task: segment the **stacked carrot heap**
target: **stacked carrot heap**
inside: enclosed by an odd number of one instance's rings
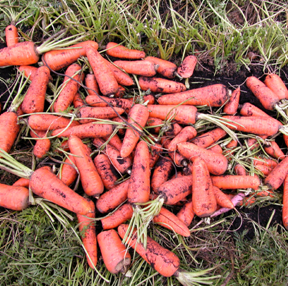
[[[28,207],[40,197],[76,213],[89,266],[95,269],[98,260],[97,243],[107,269],[114,274],[127,271],[131,262],[131,257],[128,246],[134,248],[157,272],[166,277],[174,276],[184,285],[208,278],[199,276],[207,272],[189,273],[180,269],[180,259],[170,250],[165,249],[147,235],[147,228],[154,224],[158,224],[181,236],[190,237],[189,227],[195,216],[202,218],[216,216],[239,205],[252,204],[260,197],[272,199],[281,195],[278,190],[283,184],[283,224],[288,230],[288,159],[275,141],[276,136],[283,134],[284,142],[288,143],[285,108],[288,92],[280,77],[274,74],[267,75],[264,82],[254,77],[247,78],[247,85],[267,110],[277,110],[283,118],[281,122],[249,103],[239,106],[240,92],[239,86],[231,93],[224,84],[215,84],[195,89],[187,88],[188,80],[192,75],[198,59],[191,55],[186,57],[180,66],[168,61],[150,56],[139,50],[132,50],[113,42],[107,44],[105,54],[98,51],[98,44],[93,41],[86,41],[72,45],[64,50],[41,46],[36,49],[32,42],[15,42],[7,34],[7,48],[0,50],[0,66],[16,65],[22,75],[19,89],[9,109],[0,114],[1,131],[0,142],[1,153],[0,168],[19,176],[19,180],[12,186],[0,185],[0,206],[19,211]],[[53,169],[44,165],[33,170],[19,163],[9,154],[18,138],[33,140],[33,153],[37,158],[37,163],[46,162],[42,159],[56,157],[58,162]],[[100,217],[103,230],[96,234],[95,222]],[[21,60],[14,61],[15,52],[22,56]],[[29,188],[37,199],[29,199]],[[29,87],[24,94],[24,87],[29,81]],[[57,75],[64,70],[64,78]]]

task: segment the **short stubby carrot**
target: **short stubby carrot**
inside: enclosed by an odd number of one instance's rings
[[[9,208],[7,209],[19,211],[26,209],[29,205],[29,191],[27,187],[17,186],[12,186],[1,183],[0,184],[0,206],[4,208]]]
[[[91,151],[82,141],[78,136],[71,135],[68,140],[69,147],[71,154],[75,155],[75,162],[80,174],[80,178],[82,186],[84,191],[88,196],[92,196],[98,198],[104,190],[104,186],[101,178],[97,170],[91,157],[90,158]]]
[[[158,103],[162,105],[176,105],[185,102],[185,105],[207,105],[213,107],[219,107],[223,105],[229,98],[229,92],[226,86],[222,84],[216,84],[203,87],[176,93],[163,95],[158,99]]]
[[[191,224],[194,217],[194,215],[192,199],[189,199],[183,206],[177,214],[176,216],[188,227]]]
[[[13,46],[19,42],[18,34],[18,30],[16,26],[12,24],[11,24],[7,26],[6,25],[5,32],[5,38],[7,47]]]
[[[122,69],[126,72],[130,74],[133,74],[143,76],[151,77],[155,75],[156,74],[155,65],[152,63],[148,61],[144,60],[127,61],[125,60],[118,60],[113,63],[118,67]]]
[[[74,156],[70,154],[64,161],[61,166],[58,176],[67,186],[70,186],[76,179],[78,175],[78,170],[76,169],[75,160],[75,156]]]
[[[86,47],[89,46],[97,51],[98,47],[98,43],[93,41],[85,41],[68,47],[64,49],[57,50],[53,50],[45,53],[42,57],[42,60],[43,64],[49,66],[49,68],[55,71],[57,71],[68,66],[77,61],[77,59],[81,57],[82,56],[86,56]]]
[[[173,63],[169,61],[161,59],[161,58],[151,56],[147,56],[145,59],[146,61],[150,61],[152,63],[156,66],[157,73],[161,74],[162,75],[167,78],[171,79],[175,77],[175,71],[177,70],[177,66]]]
[[[106,53],[110,56],[122,59],[143,59],[145,56],[145,52],[143,51],[138,50],[134,49],[130,49],[122,45],[118,44],[114,42],[109,42],[106,46]]]
[[[150,90],[151,92],[158,93],[173,93],[185,91],[186,89],[185,85],[179,82],[171,81],[173,80],[168,80],[163,78],[153,77],[145,77],[141,76],[139,79],[139,85],[141,89],[145,91]]]
[[[228,102],[229,103],[226,103],[223,109],[223,112],[230,115],[234,115],[237,111],[239,105],[240,95],[240,87],[237,87],[232,93],[231,97]]]
[[[286,176],[284,181],[283,194],[283,200],[282,217],[282,221],[284,226],[288,231],[288,176]]]
[[[181,142],[186,142],[190,140],[196,136],[197,134],[197,132],[195,128],[191,126],[186,126],[174,137],[169,144],[168,149],[171,152],[176,150],[177,148],[177,144]]]
[[[276,74],[270,73],[272,74],[268,74],[265,79],[264,82],[268,88],[274,92],[279,99],[280,100],[284,99],[288,99],[288,90],[282,79]]]
[[[166,249],[161,246],[155,241],[149,237],[147,237],[147,247],[145,248],[143,244],[137,239],[136,230],[133,230],[133,237],[125,239],[125,243],[135,249],[138,254],[158,272],[165,277],[169,277],[176,274],[180,266],[180,261],[178,257],[172,252]],[[128,230],[128,225],[123,224],[118,227],[118,232],[122,240],[125,236],[125,235]]]
[[[193,55],[189,55],[185,57],[181,64],[177,69],[177,74],[183,78],[188,78],[192,76],[197,63],[197,57]]]
[[[35,144],[33,148],[33,153],[36,157],[41,158],[43,158],[48,152],[51,146],[51,142],[50,139],[46,138],[47,136],[46,132],[44,131],[37,131],[37,132],[30,130],[30,133],[31,137],[36,138],[40,138],[42,139],[37,139]]]
[[[113,274],[124,273],[128,270],[127,269],[131,262],[131,256],[125,246],[122,242],[116,230],[113,229],[109,230],[100,232],[97,236],[97,240],[104,263],[108,271]]]
[[[115,211],[110,215],[105,217],[106,218],[101,219],[102,226],[103,230],[112,229],[117,227],[121,224],[132,218],[133,213],[133,209],[131,205],[129,203],[125,203],[127,204],[124,204]]]
[[[182,142],[177,145],[177,148],[180,154],[181,154],[186,158],[193,161],[194,163],[197,158],[202,158],[205,162],[207,166],[210,173],[216,175],[220,175],[224,173],[227,169],[228,167],[228,161],[226,157],[224,155],[220,154],[214,152],[198,146],[192,143],[186,142]]]

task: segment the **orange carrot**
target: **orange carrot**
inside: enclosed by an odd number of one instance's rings
[[[131,262],[131,257],[128,251],[127,251],[118,234],[115,230],[111,229],[112,230],[103,231],[98,234],[97,237],[98,244],[101,252],[102,258],[106,267],[109,272],[113,274],[117,274],[120,272],[125,273],[127,269]]]
[[[144,95],[143,97],[143,101],[146,102],[148,101],[148,104],[154,104],[155,102],[155,97],[151,94],[147,94],[149,95]]]
[[[221,207],[226,208],[234,208],[234,206],[229,197],[218,188],[219,187],[213,186],[213,190],[216,200],[217,204]],[[212,182],[213,184],[213,179]]]
[[[86,53],[87,57],[95,76],[98,85],[100,90],[103,95],[110,95],[115,94],[118,90],[118,82],[117,82],[113,72],[112,72],[110,68],[104,60],[100,53],[96,50],[92,48],[88,47],[86,49]]]
[[[96,203],[96,207],[99,212],[102,213],[106,213],[110,211],[111,211],[117,207],[127,199],[128,188],[130,183],[130,179],[129,179],[117,185],[113,188],[106,192],[100,196]]]
[[[86,56],[86,47],[90,46],[92,48],[96,50],[98,49],[98,45],[96,42],[92,41],[85,41],[68,47],[64,50],[62,49],[58,50],[54,50],[47,52],[42,56],[42,60],[43,64],[48,66],[51,70],[57,71],[65,67],[67,67],[73,63],[77,61],[77,59],[81,57],[82,56]]]
[[[240,87],[237,87],[232,93],[231,98],[230,98],[228,103],[226,103],[223,109],[223,112],[230,115],[234,115],[237,111],[239,105],[240,95]]]
[[[285,158],[285,155],[279,146],[275,141],[270,141],[266,143],[268,144],[264,146],[264,150],[267,151],[265,152],[274,158],[281,160]]]
[[[80,174],[80,179],[85,193],[89,196],[95,196],[97,199],[104,190],[104,186],[100,176],[99,175],[91,157],[90,156],[91,151],[77,136],[71,135],[68,141],[69,147],[71,154],[75,155],[75,162]]]
[[[126,130],[122,146],[120,152],[121,157],[124,158],[130,155],[134,149],[140,137],[139,131],[141,132],[143,127],[145,126],[149,116],[149,112],[147,107],[143,105],[139,104],[135,104],[130,110],[128,116],[128,123],[134,127],[132,130],[129,126],[127,130]],[[135,127],[138,130],[134,130]]]
[[[65,111],[71,104],[77,92],[79,87],[80,77],[81,66],[75,63],[66,68],[65,75],[61,91],[58,96],[54,104],[54,108],[55,112]]]
[[[155,144],[150,147],[150,151],[149,164],[150,168],[152,169],[158,160],[163,150],[163,148],[161,144],[155,143],[157,144]]]
[[[199,88],[171,94],[163,95],[158,99],[158,103],[162,105],[176,105],[185,102],[185,105],[207,105],[213,107],[219,107],[223,105],[229,98],[229,93],[227,87],[222,84],[215,84],[213,85],[207,86]]]
[[[5,31],[5,35],[6,43],[7,47],[10,47],[18,43],[18,30],[16,26],[12,24],[7,26],[6,25]]]
[[[149,155],[149,150],[147,145],[144,141],[140,141],[136,147],[134,158],[128,191],[127,198],[128,196],[128,202],[132,204],[137,203],[144,203],[149,200],[150,190],[150,178]]]
[[[288,99],[288,92],[287,88],[281,78],[276,74],[271,73],[273,74],[268,74],[265,79],[264,82],[268,88],[274,92],[278,98],[279,100],[284,99]]]
[[[266,116],[271,118],[267,113],[263,111],[259,108],[248,102],[247,102],[243,104],[240,110],[240,114],[244,116],[264,116],[264,117]]]
[[[142,90],[147,91],[145,90],[150,90],[151,92],[160,93],[173,93],[185,91],[186,89],[185,85],[181,83],[161,78],[153,77],[147,77],[141,76],[139,79],[139,85]]]
[[[29,186],[29,179],[23,178],[18,179],[15,183],[14,181],[13,186],[17,186],[24,187],[28,188]]]
[[[190,140],[196,136],[197,134],[197,132],[195,128],[191,126],[186,126],[178,133],[174,139],[173,138],[169,144],[168,149],[168,150],[172,152],[176,150],[177,146],[178,143],[182,142],[186,142]]]
[[[186,142],[182,142],[177,145],[177,148],[180,154],[181,154],[188,159],[193,161],[194,163],[197,158],[200,158],[204,160],[207,166],[210,173],[216,175],[220,175],[224,173],[227,169],[228,165],[228,161],[226,157],[221,154],[216,153],[198,146],[192,143]]]
[[[278,163],[275,160],[267,158],[258,157],[254,157],[253,160],[254,166],[263,165],[273,168],[275,168],[276,167]]]
[[[115,185],[115,184],[118,178],[117,173],[115,169],[111,163],[108,157],[104,154],[98,154],[94,159],[94,163],[99,174],[101,178],[105,188],[109,190],[116,186]]]
[[[118,90],[114,95],[115,98],[121,98],[125,95],[126,91],[126,90],[123,86],[119,85],[118,86]]]
[[[259,187],[261,183],[260,178],[256,175],[252,176],[248,176],[228,175],[224,175],[222,176],[211,176],[212,181],[213,185],[221,189],[235,189],[242,188],[240,189],[251,188],[257,190]]]
[[[146,61],[150,61],[152,63],[156,66],[157,73],[161,74],[162,75],[167,78],[171,79],[175,77],[175,74],[174,74],[177,68],[177,66],[173,63],[169,61],[161,59],[156,57],[150,56],[149,56],[145,58]]]
[[[112,229],[117,227],[121,224],[132,218],[133,213],[133,209],[132,207],[128,202],[120,207],[114,212],[110,215],[102,219],[101,220],[103,230]]]
[[[152,127],[150,129],[149,127],[149,132],[155,133],[158,134],[161,129],[162,124],[163,126],[163,121],[161,119],[152,117],[149,117],[146,123],[146,126]]]
[[[85,104],[79,92],[76,92],[75,96],[74,94],[73,102],[73,106],[76,108],[80,107],[85,105]]]
[[[31,82],[35,76],[36,72],[37,72],[38,68],[34,66],[26,66],[22,65],[18,67],[18,69],[20,72],[24,72],[25,77],[28,78],[28,76]],[[49,71],[50,73],[50,70]]]
[[[145,52],[143,51],[132,49],[130,49],[122,45],[118,44],[114,42],[109,42],[106,46],[106,53],[110,56],[122,59],[143,59],[145,56]]]
[[[156,74],[155,65],[149,61],[143,60],[127,61],[123,60],[118,60],[113,63],[118,67],[122,69],[126,72],[130,74],[134,74],[136,75],[152,77],[153,76]]]
[[[168,125],[165,132],[165,135],[169,137],[173,137],[180,133],[180,132],[182,129],[182,128],[179,124],[174,121],[173,122],[172,121],[170,125],[169,123],[169,127]]]
[[[241,166],[243,165],[237,164],[236,164],[234,168],[234,169],[236,173],[236,175],[246,176],[247,174],[245,167]]]
[[[209,216],[216,211],[217,207],[217,203],[215,195],[213,189],[211,178],[209,174],[208,168],[204,160],[199,157],[195,157],[197,158],[193,161],[192,170],[192,198],[193,210],[196,215],[200,217],[205,217]]]
[[[176,216],[188,227],[191,224],[194,217],[194,215],[192,199],[189,199],[188,202],[186,202],[177,214]]]
[[[222,154],[223,152],[223,151],[220,145],[215,145],[211,147],[210,146],[209,150],[217,153]]]
[[[286,176],[284,181],[283,194],[283,200],[282,217],[282,221],[284,226],[288,231],[288,176]]]
[[[102,137],[106,140],[103,141],[107,142],[105,141],[109,140],[109,144],[114,147],[118,150],[120,151],[122,145],[122,141],[118,135],[116,133],[115,135],[111,136],[113,137],[107,136]]]
[[[190,232],[187,226],[175,215],[171,212],[166,209],[167,208],[162,207],[158,215],[154,216],[153,221],[153,222],[158,224],[179,234],[183,236],[188,237],[190,236]],[[147,243],[147,249],[148,247],[148,241]]]
[[[18,211],[26,209],[29,205],[29,192],[28,188],[20,186],[11,186],[1,183],[0,186],[0,206],[9,209]]]
[[[78,175],[78,173],[76,169],[75,158],[75,156],[71,155],[69,155],[64,161],[61,166],[60,173],[59,171],[58,177],[66,184],[64,185],[70,186],[76,179]]]
[[[44,131],[37,131],[37,132],[30,130],[30,133],[31,137],[36,138],[43,138],[41,139],[37,139],[35,144],[33,148],[33,154],[38,158],[42,158],[46,155],[49,150],[51,146],[51,144],[50,139],[46,138],[46,132]]]
[[[98,96],[100,93],[98,85],[94,74],[92,73],[88,73],[85,77],[85,84],[87,88],[88,95]]]
[[[190,55],[188,56],[186,56],[181,64],[177,69],[177,74],[183,78],[188,78],[192,76],[197,63],[197,59],[196,56]]]
[[[92,200],[86,199],[89,203],[91,210],[88,214],[84,215],[77,214],[77,217],[79,225],[79,230],[81,235],[81,239],[85,248],[86,256],[89,266],[94,269],[97,263],[97,242],[96,231],[95,222],[91,219],[95,218],[95,206]]]

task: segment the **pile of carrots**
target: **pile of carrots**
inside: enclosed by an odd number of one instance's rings
[[[134,248],[157,272],[166,277],[174,276],[185,286],[187,273],[180,269],[180,260],[172,251],[165,249],[149,237],[143,243],[140,231],[155,223],[185,237],[190,237],[190,227],[194,217],[214,217],[239,205],[253,204],[259,197],[272,198],[279,195],[279,188],[283,185],[283,225],[288,230],[288,158],[275,141],[276,136],[282,136],[288,147],[287,120],[283,106],[288,98],[288,89],[277,74],[267,74],[264,82],[253,76],[247,78],[246,85],[263,104],[263,110],[249,103],[239,105],[241,93],[240,86],[231,92],[224,84],[215,84],[195,89],[187,88],[188,79],[192,77],[198,58],[192,55],[187,56],[179,66],[169,61],[146,55],[143,51],[129,49],[120,44],[109,42],[102,52],[98,52],[98,44],[93,41],[82,42],[65,49],[53,50],[40,54],[33,42],[18,42],[17,29],[7,27],[6,32],[7,47],[0,50],[0,66],[15,65],[29,80],[29,85],[21,101],[0,114],[0,144],[2,161],[7,159],[19,135],[34,140],[33,153],[38,159],[38,163],[51,154],[64,159],[56,170],[46,166],[31,170],[20,166],[16,171],[0,167],[19,175],[19,179],[11,186],[0,184],[0,206],[19,211],[29,207],[29,188],[36,197],[44,198],[76,214],[89,266],[93,268],[97,267],[98,247],[107,269],[114,274],[127,271],[131,262],[129,247]],[[281,121],[268,115],[264,109],[278,111],[281,116]],[[95,216],[100,217],[103,231],[96,233],[95,225]],[[20,133],[22,123],[30,133],[25,135]],[[55,88],[56,78],[62,82],[60,90]],[[140,215],[142,225],[133,222]],[[65,71],[65,77],[57,77],[61,71]],[[52,90],[54,97],[46,96]],[[9,31],[15,31],[12,37]],[[211,110],[220,115],[215,116]]]

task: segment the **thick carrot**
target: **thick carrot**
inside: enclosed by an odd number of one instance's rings
[[[64,82],[63,80],[62,88],[54,104],[54,108],[55,112],[65,111],[72,104],[74,97],[76,94],[79,88],[80,77],[81,66],[76,63],[73,64],[72,64],[66,69],[65,73]]]
[[[105,188],[109,190],[116,186],[115,185],[115,184],[118,178],[118,175],[115,169],[111,163],[108,157],[104,154],[98,154],[93,160],[97,170],[101,178]]]
[[[132,218],[133,213],[133,209],[131,205],[128,202],[120,207],[110,215],[102,219],[101,220],[102,226],[104,231],[105,230],[112,229],[117,227],[121,224]]]
[[[217,204],[221,207],[228,208],[234,208],[234,206],[229,197],[224,193],[217,187],[215,185],[213,186],[213,190],[216,200]],[[213,179],[212,182],[213,184]]]
[[[234,170],[236,174],[237,175],[246,176],[247,174],[245,167],[240,164],[236,164],[234,168]]]
[[[189,199],[188,202],[186,202],[177,214],[176,216],[188,227],[191,224],[194,217],[194,215],[192,199]]]
[[[23,178],[18,179],[15,183],[14,181],[13,186],[17,186],[24,187],[28,188],[29,186],[29,179]]]
[[[33,192],[35,194],[52,202],[73,212],[77,214],[86,215],[91,212],[93,212],[89,203],[86,199],[75,192],[63,183],[50,169],[46,166],[35,170],[30,177],[30,182],[29,186]]]
[[[71,155],[69,155],[64,161],[61,166],[58,176],[65,184],[65,185],[70,186],[76,179],[78,175],[78,173],[76,169],[75,158],[75,156]]]
[[[228,175],[225,175],[221,176],[211,176],[212,181],[213,185],[221,189],[240,189],[251,188],[255,190],[257,190],[259,187],[261,183],[260,178],[256,175],[252,176],[248,176]]]
[[[86,56],[86,47],[90,46],[92,48],[96,50],[98,49],[98,45],[96,42],[92,41],[85,41],[71,46],[67,48],[58,50],[54,50],[47,52],[42,56],[42,60],[43,64],[49,66],[49,68],[55,71],[57,71],[65,67],[67,67],[73,63],[77,61],[77,59],[81,57],[82,56]]]
[[[76,92],[75,96],[74,94],[73,102],[73,106],[76,108],[84,106],[85,104],[79,92]]]
[[[5,32],[5,38],[7,47],[10,47],[18,43],[19,41],[18,34],[18,30],[16,26],[12,24],[7,26],[6,25]]]
[[[167,208],[162,207],[158,215],[154,216],[153,221],[153,222],[158,224],[179,234],[183,236],[188,237],[190,236],[190,232],[187,226],[174,214],[166,209]]]
[[[88,47],[86,49],[86,53],[87,57],[95,76],[98,85],[100,90],[103,95],[110,95],[115,94],[118,90],[118,83],[113,73],[110,68],[104,60],[100,53],[96,50],[92,48]]]
[[[172,252],[166,249],[161,246],[155,241],[149,237],[147,237],[147,247],[145,248],[143,244],[138,241],[137,240],[136,230],[133,230],[133,235],[131,238],[127,238],[125,241],[129,246],[136,250],[137,253],[149,264],[158,272],[165,277],[169,277],[176,274],[180,266],[180,261],[178,257]],[[118,232],[122,240],[125,236],[125,235],[128,230],[128,225],[123,224],[118,227]]]
[[[193,162],[192,169],[192,196],[193,210],[196,215],[200,217],[205,217],[209,216],[216,211],[217,207],[217,203],[215,195],[213,189],[212,181],[209,173],[208,168],[205,162],[201,157],[197,157]]]
[[[104,186],[100,176],[99,175],[91,157],[90,156],[91,151],[82,141],[78,136],[71,135],[68,140],[69,147],[71,154],[75,155],[75,162],[80,174],[81,183],[85,193],[89,196],[95,196],[97,199],[104,190]]]
[[[108,140],[109,140],[109,144],[114,147],[118,150],[120,151],[122,145],[122,141],[118,135],[116,134],[111,137],[109,136],[105,136],[103,137],[105,142]]]
[[[242,105],[240,110],[240,114],[244,116],[265,116],[272,118],[267,113],[263,111],[259,108],[252,104],[248,102],[247,102]]]
[[[282,221],[284,226],[288,231],[288,176],[286,176],[284,181],[283,194],[283,200],[282,217]]]
[[[223,105],[229,98],[229,93],[227,87],[222,84],[215,84],[213,85],[207,86],[195,89],[193,89],[177,93],[169,94],[161,96],[158,100],[158,103],[162,105],[176,105],[185,102],[186,105],[207,105],[213,107],[219,107]]]
[[[42,158],[46,155],[49,150],[51,146],[51,142],[50,139],[46,138],[47,136],[46,132],[44,131],[37,131],[37,132],[30,130],[30,133],[31,137],[36,138],[40,138],[42,139],[37,139],[35,144],[33,148],[33,154],[38,158]]]
[[[24,74],[27,79],[29,76],[29,80],[32,81],[35,76],[36,72],[37,72],[38,68],[34,66],[28,66],[22,65],[18,67],[18,69],[19,71],[24,73]],[[50,70],[49,71],[50,73]]]
[[[161,59],[156,57],[150,56],[149,56],[145,58],[146,61],[150,61],[152,63],[156,66],[156,72],[160,74],[167,78],[171,79],[175,77],[175,72],[177,68],[177,66],[173,63],[169,61]]]
[[[12,186],[0,183],[0,206],[6,208],[13,210],[20,211],[26,209],[29,205],[29,191],[27,187],[17,186]]]
[[[239,105],[240,95],[240,87],[237,87],[232,93],[231,98],[230,98],[228,103],[226,103],[223,109],[223,112],[230,115],[234,115],[237,111]]]
[[[255,76],[251,76],[246,79],[246,85],[259,100],[264,108],[268,110],[274,110],[275,104],[279,103],[279,99],[277,95],[270,89],[261,81],[257,78]]]
[[[91,219],[95,218],[95,206],[92,200],[86,199],[89,203],[91,210],[88,214],[84,215],[77,214],[77,217],[79,225],[79,230],[81,235],[81,239],[85,249],[86,255],[87,260],[90,267],[94,269],[97,263],[97,242],[96,231],[95,222]]]
[[[151,77],[155,75],[156,74],[155,65],[149,61],[143,60],[127,61],[125,60],[118,60],[113,63],[118,67],[122,69],[126,72],[130,74],[133,74],[143,76]]]
[[[103,137],[109,135],[113,132],[113,126],[109,124],[96,124],[92,122],[92,123],[83,124],[75,126],[70,127],[66,129],[64,128],[57,129],[53,131],[51,135],[53,136],[57,135],[57,137],[68,137],[72,135],[75,135],[81,139],[86,138]]]
[[[175,151],[177,148],[177,144],[181,142],[186,142],[190,140],[196,136],[197,134],[197,132],[195,128],[191,126],[186,126],[174,137],[169,144],[168,149],[171,152]]]
[[[281,78],[276,74],[275,74],[271,73],[273,74],[268,74],[265,79],[264,82],[268,88],[274,92],[278,98],[280,100],[284,99],[288,99],[288,90]]]
[[[109,42],[106,46],[106,53],[110,56],[122,59],[141,59],[145,58],[145,52],[143,51],[138,50],[134,49],[130,49],[122,45],[118,44],[114,42]]]
[[[173,93],[185,91],[186,89],[185,85],[179,82],[174,81],[161,78],[153,77],[147,77],[141,76],[139,79],[139,85],[142,90],[147,91],[145,90],[150,90],[151,92],[160,93]]]
[[[285,158],[285,154],[284,153],[277,143],[274,141],[270,141],[266,143],[268,144],[264,146],[264,150],[267,151],[265,152],[274,158],[281,160]]]
[[[28,119],[28,124],[31,129],[39,131],[42,130],[52,130],[56,129],[65,128],[69,123],[70,125],[68,126],[72,127],[80,124],[76,121],[69,122],[72,120],[68,119],[70,118],[53,115],[47,113],[45,114],[31,114]]]
[[[137,203],[144,203],[149,201],[150,189],[150,175],[151,171],[149,165],[149,150],[147,145],[144,141],[140,141],[136,147],[134,158],[128,191],[127,198],[128,196],[128,202],[132,204]]]
[[[120,152],[121,157],[124,158],[130,155],[134,149],[140,137],[140,133],[138,132],[141,132],[143,127],[145,126],[149,116],[149,112],[147,107],[143,105],[139,104],[135,104],[130,110],[128,116],[128,123],[134,127],[132,130],[129,126],[127,130],[126,130],[122,146]],[[133,129],[136,128],[136,130]]]
[[[97,240],[104,263],[108,271],[113,274],[117,274],[121,272],[125,273],[127,269],[131,262],[131,257],[125,246],[122,242],[117,232],[113,229],[109,230],[100,232],[97,236]]]
[[[197,63],[197,57],[192,55],[188,55],[190,56],[186,56],[179,67],[177,69],[177,74],[183,78],[188,78],[192,76]]]
[[[177,148],[180,154],[181,154],[186,158],[193,161],[194,163],[197,158],[200,158],[204,160],[207,166],[210,173],[216,175],[220,175],[224,173],[227,169],[228,167],[228,161],[226,157],[224,155],[220,154],[214,152],[198,146],[192,143],[186,142],[182,142],[177,145]]]
[[[223,152],[223,151],[220,145],[218,144],[219,145],[215,145],[209,148],[209,150],[214,152],[217,153],[222,154]]]
[[[97,199],[96,206],[97,210],[101,213],[106,213],[110,211],[111,211],[117,207],[127,199],[128,188],[130,183],[130,179],[129,179],[125,181],[115,186],[115,187],[101,195],[98,200]]]
[[[88,73],[85,77],[85,84],[87,88],[88,95],[97,96],[100,94],[100,91],[94,74],[92,73]]]
[[[145,95],[144,94],[143,99],[144,102],[148,102],[148,104],[154,104],[155,102],[155,97],[151,94],[147,94],[149,95]]]

